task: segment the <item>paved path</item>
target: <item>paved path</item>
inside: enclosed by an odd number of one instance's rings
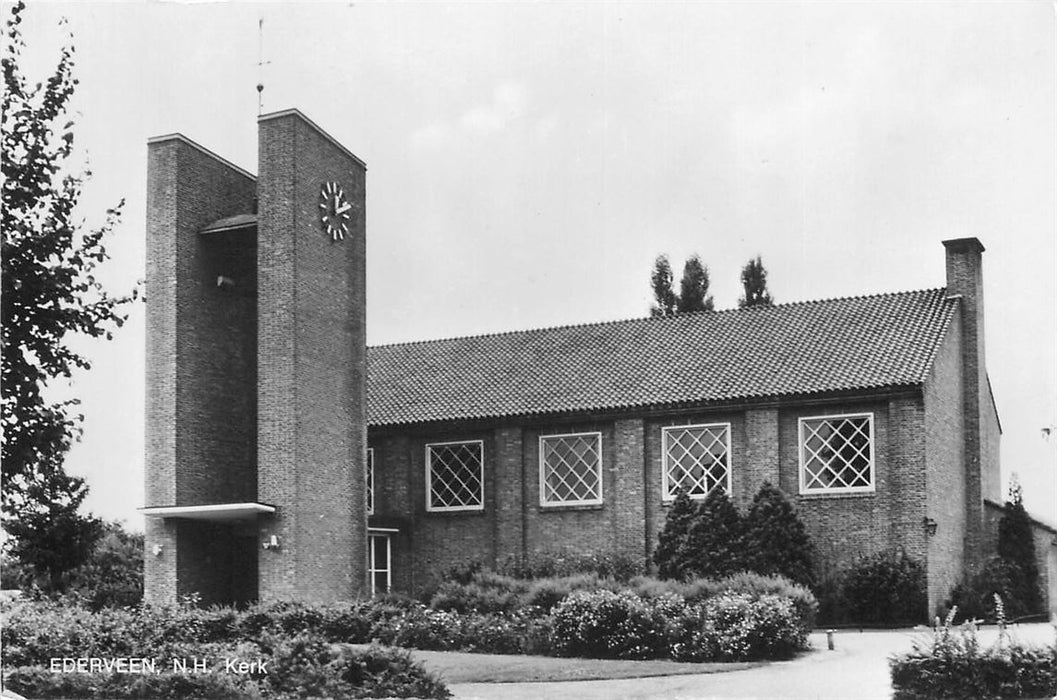
[[[455,698],[463,700],[534,700],[544,698],[573,698],[577,700],[707,699],[712,698],[762,698],[861,700],[888,700],[892,697],[887,658],[892,654],[910,650],[917,633],[910,630],[891,631],[840,631],[835,634],[835,651],[827,651],[825,633],[810,635],[815,650],[791,661],[777,662],[761,667],[726,673],[596,681],[491,684],[475,683],[450,685]],[[1048,624],[1023,625],[1017,631],[1017,638],[1042,644],[1054,642],[1054,628]],[[981,643],[987,643],[995,638],[994,630],[981,632]]]

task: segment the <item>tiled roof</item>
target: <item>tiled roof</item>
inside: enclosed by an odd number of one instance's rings
[[[372,347],[368,349],[368,415],[371,426],[712,402],[923,384],[958,302],[937,289],[612,322]]]

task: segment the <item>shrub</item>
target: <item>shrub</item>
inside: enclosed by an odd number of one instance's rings
[[[849,623],[848,604],[844,597],[844,582],[846,571],[827,563],[819,567],[815,583],[812,589],[818,601],[818,609],[817,622],[822,625],[834,625]]]
[[[451,582],[441,585],[430,601],[430,607],[437,610],[446,610],[460,613],[511,614],[518,612],[545,614],[572,592],[579,590],[619,590],[622,585],[612,579],[603,579],[593,572],[528,580],[515,578],[487,571],[480,571],[466,584]]]
[[[688,569],[696,576],[707,578],[720,578],[742,570],[745,566],[744,527],[743,521],[724,489],[714,487],[699,505],[697,513],[687,533]]]
[[[814,580],[814,550],[805,527],[785,493],[768,482],[764,482],[754,497],[744,521],[745,551],[749,553],[745,563],[746,568],[757,573],[767,575],[777,574],[801,584],[810,586]]]
[[[448,610],[463,613],[471,612],[492,613],[510,612],[523,605],[523,599],[529,587],[528,582],[482,569],[477,572],[465,583],[453,581],[442,584],[430,601],[430,607],[439,610]]]
[[[596,574],[590,573],[558,577],[544,578],[533,581],[523,599],[525,605],[536,608],[545,613],[550,611],[565,598],[574,592],[579,591],[607,590],[616,591],[624,587],[611,579],[602,579]]]
[[[247,700],[261,697],[255,681],[249,681],[235,674],[220,672],[189,674],[166,672],[155,674],[142,674],[55,673],[44,667],[35,666],[13,668],[7,677],[6,686],[21,695],[37,698],[105,698],[109,700],[122,700],[128,698],[195,698],[225,700]]]
[[[862,558],[846,572],[843,594],[853,620],[864,625],[900,625],[920,623],[927,619],[927,597],[924,567],[904,553],[895,556],[884,553],[867,558]]]
[[[789,658],[798,650],[806,646],[807,630],[802,626],[791,601],[767,594],[754,601],[748,594],[724,593],[709,600],[702,604],[702,619],[706,628],[710,628],[715,634],[716,659],[729,661],[769,658]]]
[[[781,576],[765,576],[749,572],[740,572],[719,580],[697,579],[687,582],[663,581],[646,577],[637,577],[630,582],[631,590],[641,597],[649,599],[665,595],[677,595],[693,606],[725,593],[745,594],[752,600],[757,600],[765,596],[774,596],[790,600],[794,607],[800,626],[807,632],[814,627],[818,603],[811,590],[804,586],[796,584]]]
[[[617,593],[607,590],[575,592],[558,604],[553,613],[553,646],[560,655],[601,658],[645,659],[667,655],[667,617],[680,612],[686,606],[681,600],[674,597],[646,601],[628,591]]]
[[[105,607],[120,607],[140,604],[143,597],[143,534],[126,531],[121,522],[103,522],[102,533],[87,561],[81,566],[71,572],[70,594],[80,598],[92,611]]]
[[[389,697],[444,698],[449,696],[445,686],[402,651],[372,647],[366,650],[354,650],[345,645],[329,643],[321,634],[304,632],[290,637],[266,632],[257,642],[177,644],[169,649],[172,656],[218,659],[206,673],[175,673],[160,666],[157,674],[52,673],[45,664],[21,665],[8,674],[7,685],[23,695],[45,698],[208,698],[229,699],[272,698],[280,700],[309,697],[339,697],[344,698]],[[225,672],[224,660],[229,658],[250,661],[264,659],[269,667],[267,673],[242,675]]]
[[[428,650],[450,650],[459,648],[463,645],[462,617],[456,613],[420,607],[403,611],[400,615],[378,621],[371,627],[370,636],[384,644]]]
[[[697,508],[684,489],[680,488],[667,513],[664,526],[659,535],[658,545],[653,554],[653,560],[658,568],[658,576],[662,579],[684,580],[692,576],[692,560],[687,540],[690,527],[696,516]]]
[[[1012,640],[1003,630],[995,644],[987,648],[981,648],[973,624],[967,623],[956,629],[951,628],[957,610],[952,609],[942,626],[937,624],[926,640],[915,640],[913,651],[889,659],[895,700],[924,700],[928,698],[1033,698],[1057,696],[1057,644],[1046,647],[1028,646]]]
[[[718,581],[716,585],[724,591],[749,595],[754,600],[759,600],[765,597],[775,597],[789,600],[793,606],[801,625],[806,633],[814,627],[818,609],[818,601],[809,588],[779,575],[765,575],[749,572],[740,572]],[[693,596],[688,596],[688,600],[693,600]]]
[[[1011,582],[1015,599],[1006,599],[1007,610],[1011,616],[1016,617],[1038,613],[1043,609],[1038,583],[1039,575],[1034,542],[1032,521],[1023,504],[1021,487],[1015,477],[1010,487],[1010,499],[1004,504],[1004,513],[998,524],[998,538],[997,547],[998,555],[1015,566],[1018,576]]]
[[[1018,617],[1024,614],[1026,605],[1018,596],[1022,574],[1016,564],[1000,557],[996,556],[989,559],[980,570],[952,590],[948,605],[949,609],[957,608],[965,620],[974,619],[991,621],[996,620],[995,595],[999,595],[1005,604],[1005,610],[1013,617]]]

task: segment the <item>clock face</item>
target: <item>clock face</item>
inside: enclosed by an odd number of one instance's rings
[[[324,230],[330,235],[333,241],[343,240],[348,233],[351,219],[352,204],[348,202],[340,185],[336,182],[327,182],[322,185],[320,197],[320,220]]]

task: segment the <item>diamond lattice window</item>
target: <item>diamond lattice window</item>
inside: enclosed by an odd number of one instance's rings
[[[730,492],[730,424],[714,424],[671,427],[662,430],[663,456],[663,492],[665,500],[673,500],[680,488],[693,498],[703,498],[716,486]]]
[[[465,442],[430,444],[426,446],[427,458],[427,510],[433,511],[458,510],[483,510],[483,443],[479,441]]]
[[[584,434],[546,436],[540,437],[540,489],[542,505],[602,504],[601,433],[586,433]]]
[[[366,490],[367,514],[371,516],[374,512],[374,451],[372,447],[367,450],[366,475]]]
[[[801,493],[865,492],[874,490],[873,423],[872,414],[800,418],[800,475]]]

